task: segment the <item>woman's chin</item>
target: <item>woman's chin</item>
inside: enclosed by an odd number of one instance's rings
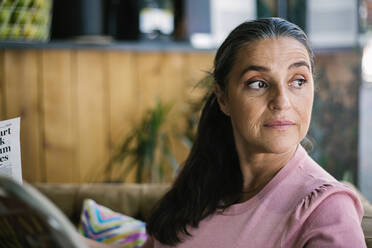
[[[264,143],[263,146],[264,149],[266,153],[281,154],[291,152],[295,150],[300,142],[296,140],[291,140],[285,139],[287,140],[272,140]]]

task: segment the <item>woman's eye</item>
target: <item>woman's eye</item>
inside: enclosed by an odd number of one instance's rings
[[[252,82],[248,82],[247,86],[254,89],[258,89],[267,88],[268,86],[265,82],[261,81],[254,81]]]
[[[306,80],[302,78],[301,79],[297,79],[293,81],[292,81],[291,85],[295,88],[302,88],[303,86],[306,82]]]

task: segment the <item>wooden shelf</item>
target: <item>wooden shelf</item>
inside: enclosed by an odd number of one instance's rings
[[[40,42],[6,42],[2,41],[4,42],[0,42],[0,49],[67,49],[96,49],[119,50],[142,51],[167,51],[188,52],[192,52],[196,51],[201,52],[205,51],[208,52],[214,51],[216,49],[198,49],[194,47],[188,42],[162,41],[126,41],[116,42],[96,43],[88,42],[66,41],[53,41],[44,43]]]

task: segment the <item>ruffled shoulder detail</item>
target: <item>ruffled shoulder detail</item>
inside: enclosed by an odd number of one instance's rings
[[[307,218],[321,202],[331,195],[336,194],[343,194],[349,197],[353,200],[361,219],[363,215],[363,209],[359,198],[356,193],[352,189],[352,188],[348,186],[337,181],[333,182],[325,182],[318,184],[314,187],[312,189],[306,196],[301,199],[295,208],[292,217],[296,220],[303,220]]]
[[[340,203],[336,202],[332,203],[341,206],[345,204],[344,200],[351,199],[354,207],[359,219],[359,223],[361,222],[363,215],[363,208],[359,198],[356,192],[349,186],[337,181],[333,181],[327,182],[320,180],[309,185],[306,188],[310,190],[305,190],[305,196],[298,200],[298,204],[296,204],[289,217],[286,229],[283,232],[282,241],[282,247],[287,247],[288,242],[291,242],[297,239],[300,231],[300,236],[303,237],[302,228],[305,222],[308,220],[311,222],[310,218],[312,213],[319,207],[325,207],[319,205],[328,198],[333,200],[340,201]],[[333,215],[333,209],[327,209],[326,213],[329,210],[329,214]],[[330,196],[334,196],[335,194],[339,194],[343,197],[333,197],[329,198]]]

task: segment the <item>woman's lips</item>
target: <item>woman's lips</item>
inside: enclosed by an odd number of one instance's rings
[[[295,123],[291,121],[287,120],[271,120],[273,121],[269,121],[264,124],[264,127],[280,130],[286,130],[290,128],[295,125]]]

